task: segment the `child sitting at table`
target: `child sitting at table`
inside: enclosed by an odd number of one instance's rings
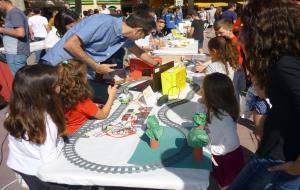
[[[61,92],[60,92],[64,108],[65,116],[66,117],[67,131],[68,135],[74,134],[80,127],[83,124],[89,119],[94,118],[99,119],[103,119],[107,118],[110,112],[113,101],[117,91],[116,85],[108,87],[108,99],[104,106],[100,109],[91,99],[92,95],[91,89],[88,83],[87,75],[86,70],[86,65],[79,62],[72,60],[67,61],[69,62],[63,63],[58,65],[59,79],[59,83],[61,88]]]
[[[9,113],[4,122],[4,125],[9,134],[8,138],[9,142],[9,153],[7,163],[8,166],[23,177],[29,188],[33,190],[50,189],[49,184],[36,177],[38,172],[39,167],[45,163],[57,158],[61,152],[64,144],[61,137],[64,133],[65,127],[65,121],[62,106],[59,95],[59,89],[57,86],[58,77],[57,68],[49,65],[37,64],[38,65],[25,66],[19,70],[16,74],[13,82],[11,99],[9,105]],[[56,186],[51,189],[60,189]]]
[[[237,50],[236,46],[230,38],[225,37],[221,36],[218,36],[213,38],[208,42],[209,53],[211,57],[211,61],[209,61],[205,63],[199,63],[195,65],[195,71],[198,72],[202,72],[206,74],[210,74],[216,72],[222,73],[228,75],[233,81],[234,73],[239,67],[238,62],[238,58],[239,54]]]
[[[238,175],[244,164],[243,155],[238,136],[236,126],[236,122],[239,116],[239,107],[234,92],[233,84],[229,77],[220,73],[213,73],[208,75],[204,78],[203,85],[200,91],[202,97],[201,101],[204,103],[207,116],[207,129],[210,140],[210,149],[214,159],[217,164],[213,166],[212,174],[222,188],[225,188],[230,185],[236,176]]]

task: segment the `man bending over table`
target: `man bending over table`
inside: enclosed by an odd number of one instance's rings
[[[105,14],[97,14],[83,20],[70,29],[56,45],[48,51],[46,55],[42,58],[47,64],[56,65],[64,61],[74,58],[82,62],[87,64],[89,68],[88,71],[89,78],[94,78],[96,72],[99,73],[107,73],[112,72],[117,65],[115,64],[106,64],[105,61],[121,48],[126,48],[131,52],[141,59],[156,66],[158,63],[154,60],[144,51],[133,42],[138,39],[143,38],[156,28],[156,24],[153,17],[147,11],[140,11],[132,13],[127,19],[113,17]],[[119,69],[123,65],[118,65]]]

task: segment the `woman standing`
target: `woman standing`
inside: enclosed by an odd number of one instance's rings
[[[45,40],[45,45],[47,49],[50,48],[52,48],[63,36],[67,31],[69,29],[75,25],[80,19],[79,20],[79,15],[72,11],[67,9],[63,9],[57,13],[56,14],[54,18],[54,27],[52,27],[52,29],[48,34]]]
[[[300,9],[295,0],[249,0],[243,11],[241,19],[243,26],[240,32],[241,43],[246,57],[247,67],[251,74],[256,77],[258,85],[266,88],[266,94],[270,100],[272,107],[267,115],[264,126],[261,142],[257,151],[247,164],[233,183],[230,189],[239,190],[269,189],[300,190],[300,127],[298,118],[300,114],[300,13]]]

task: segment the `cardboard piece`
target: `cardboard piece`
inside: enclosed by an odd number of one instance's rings
[[[146,101],[147,106],[152,106],[156,104],[156,100],[155,96],[156,97],[151,87],[149,85],[143,92],[145,103]]]
[[[177,66],[179,67],[176,67],[169,69],[161,74],[162,88],[162,93],[163,95],[174,96],[178,95],[180,91],[184,89],[186,86],[186,68],[182,66]]]

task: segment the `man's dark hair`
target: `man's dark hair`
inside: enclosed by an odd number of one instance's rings
[[[42,11],[38,8],[33,8],[33,13],[36,14],[40,14],[41,12]]]
[[[137,4],[134,8],[134,10],[135,12],[142,11],[150,12],[153,11],[151,7],[150,6],[146,4],[140,3],[141,4]]]
[[[83,13],[84,16],[87,17],[85,16],[90,16],[88,11],[86,10],[84,10]]]
[[[150,13],[146,11],[143,11],[139,10],[141,11],[136,11],[131,14],[125,21],[127,25],[133,28],[139,27],[143,28],[144,32],[147,33],[151,32],[152,30],[156,28],[156,24],[152,15],[150,15]]]
[[[192,11],[191,14],[193,16],[199,16],[199,15],[196,11]]]
[[[236,3],[232,2],[229,2],[228,5],[229,8],[232,8],[236,6]]]
[[[99,13],[99,9],[94,9],[94,14],[98,14]]]

